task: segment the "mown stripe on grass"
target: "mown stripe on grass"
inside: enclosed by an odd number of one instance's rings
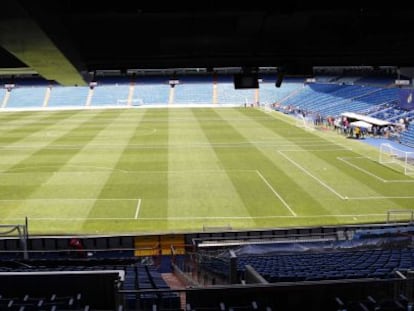
[[[218,110],[217,113],[221,115],[224,120],[234,117],[234,114],[238,115],[240,119],[244,119],[243,125],[231,124],[241,137],[246,140],[252,142],[252,147],[267,161],[259,160],[255,161],[256,167],[277,190],[297,215],[313,213],[317,213],[322,210],[327,213],[331,212],[322,208],[320,202],[320,198],[313,195],[321,192],[321,187],[315,187],[314,181],[307,187],[302,187],[303,179],[303,172],[298,177],[293,169],[287,169],[288,165],[277,153],[278,147],[268,148],[256,144],[257,137],[261,137],[270,141],[274,139],[280,144],[287,143],[300,147],[300,143],[296,144],[298,141],[302,143],[308,136],[300,137],[301,132],[293,128],[291,133],[288,128],[290,125],[269,116],[266,121],[262,118],[257,118],[257,116],[265,113],[254,109],[235,109],[231,112],[224,110]],[[292,142],[288,141],[276,131],[271,130],[256,121],[258,120],[276,128],[282,128],[284,133],[292,135],[294,138]],[[329,192],[326,199],[331,200],[337,200],[337,198]]]
[[[119,130],[116,124],[121,124],[128,119],[128,114],[127,110],[116,111],[118,112],[108,110],[105,117],[100,116],[99,121],[102,126],[105,124],[101,121],[105,118],[106,126],[99,131],[90,141],[81,144],[83,147],[62,167],[48,180],[46,185],[36,191],[33,196],[40,197],[44,197],[53,192],[57,196],[64,194],[58,189],[58,185],[64,185],[64,193],[68,197],[97,199],[108,177],[113,171],[113,165],[117,162],[122,151],[116,152],[108,152],[103,155],[101,150],[96,150],[94,145],[97,141],[106,140],[110,138],[117,139],[120,143],[123,136],[128,137],[128,133],[125,129]],[[86,215],[90,214],[94,215],[93,208],[95,201],[80,201],[76,204],[69,204],[62,212],[69,217],[74,213],[81,215]],[[123,201],[117,201],[113,200],[110,202],[101,203],[106,207],[116,207],[116,205],[128,205]],[[96,168],[100,170],[100,174],[95,173]],[[68,172],[73,172],[69,177]],[[102,201],[110,201],[108,200],[99,200]]]
[[[2,112],[4,113],[0,113],[0,132],[8,132],[20,127],[37,123],[36,121],[40,121],[49,115],[54,113],[53,112],[33,114],[25,112],[20,112],[6,113]]]
[[[139,217],[151,215],[159,215],[162,217],[167,217],[168,181],[168,149],[158,150],[149,149],[143,150],[127,149],[128,144],[145,144],[155,142],[161,144],[168,144],[168,110],[158,110],[154,111],[150,110],[129,111],[130,116],[136,121],[130,123],[130,129],[119,133],[119,137],[116,143],[123,142],[125,146],[124,150],[121,147],[117,161],[113,163],[113,170],[99,194],[98,198],[135,198],[136,202],[128,203],[124,205],[120,202],[109,205],[106,212],[102,202],[96,202],[89,216],[93,217],[98,214],[103,215],[113,215],[114,212],[125,217],[134,218],[138,199],[141,199]],[[156,134],[146,135],[142,135],[142,123],[148,118],[154,118],[154,115],[164,120],[164,122],[156,124]],[[96,230],[101,231],[103,227],[96,223],[87,221],[84,225],[84,230]],[[141,229],[137,223],[131,222],[122,225],[124,230],[133,231]],[[108,230],[119,230],[120,224],[116,221],[109,226],[104,228]],[[156,230],[168,227],[168,221],[166,220],[160,223],[161,228],[153,228]],[[150,172],[153,170],[160,170],[160,173],[148,175],[144,172]],[[129,171],[135,171],[135,174],[124,174]],[[151,127],[151,124],[146,124],[145,127]]]
[[[40,188],[48,182],[50,178],[54,176],[55,172],[66,165],[66,163],[80,150],[66,150],[59,152],[51,152],[46,149],[39,149],[22,160],[10,167],[6,172],[10,172],[17,171],[22,168],[28,168],[32,172],[38,171],[37,165],[41,166],[45,164],[52,165],[50,170],[48,171],[43,168],[39,169],[43,173],[49,173],[47,174],[42,174],[42,180],[36,180],[36,183],[21,186],[19,185],[12,185],[0,188],[0,197],[5,198],[29,198]],[[94,119],[99,119],[100,114],[105,114],[105,111],[98,112],[88,115],[86,119],[82,119],[82,121],[71,128],[65,127],[66,131],[59,137],[50,141],[48,145],[65,143],[74,139],[79,143],[85,144],[93,139],[105,126],[102,122],[101,128],[92,130],[84,130],[84,125],[94,121]],[[24,208],[24,211],[19,209],[20,205],[16,204],[11,206],[8,210],[7,214],[14,215],[26,213],[26,216],[30,216],[30,209]],[[53,193],[48,194],[53,197]],[[57,205],[53,208],[59,208]],[[3,217],[7,215],[2,213]],[[70,186],[70,181],[67,182]]]
[[[235,153],[231,150],[227,150],[223,148],[215,148],[215,152],[220,160],[222,166],[226,169],[250,169],[259,170],[264,178],[274,188],[295,213],[295,208],[291,203],[290,193],[289,189],[297,189],[296,184],[276,166],[257,148],[252,144],[248,144],[245,149],[241,149],[239,153]],[[256,177],[260,184],[252,180],[250,185],[240,184],[240,180],[236,178],[231,178],[234,184],[252,217],[271,214],[278,215],[291,215],[291,211],[284,206],[282,202],[276,200],[272,193],[272,201],[264,200],[260,189],[254,187],[258,184],[263,189],[270,192],[268,187],[258,175]],[[221,118],[222,122],[213,126],[206,124],[202,125],[207,137],[212,145],[224,141],[242,141],[248,143],[250,141],[239,133],[238,128],[251,126],[250,121],[242,122],[238,122],[236,126],[227,120],[238,115],[237,108],[230,110],[208,110],[205,112],[217,118]],[[306,193],[298,193],[298,195],[306,198]],[[201,115],[200,110],[195,110],[195,115]],[[260,222],[256,221],[256,225],[260,226]]]
[[[331,135],[325,141],[331,143],[337,141],[338,146],[352,147],[352,149],[334,152],[324,152],[324,150],[306,150],[300,146],[297,147],[304,150],[301,152],[286,152],[285,154],[292,160],[299,163],[312,173],[316,175],[327,184],[338,192],[344,197],[361,196],[361,197],[374,196],[384,196],[384,201],[379,203],[343,202],[337,205],[333,205],[329,202],[321,205],[335,213],[346,212],[352,209],[369,212],[376,211],[382,211],[385,209],[403,209],[412,208],[412,203],[410,200],[390,199],[385,199],[387,197],[409,195],[414,192],[414,185],[408,183],[404,185],[394,184],[386,184],[369,176],[360,170],[350,168],[349,165],[338,159],[338,157],[359,157],[366,154],[366,147],[361,141],[343,141],[344,137],[338,134],[336,137]],[[279,128],[273,123],[254,119],[254,121],[278,135],[280,132]],[[375,171],[376,168],[384,172],[377,175],[387,175],[388,168],[377,166],[370,166]],[[321,133],[312,133],[303,131],[304,137],[320,137]],[[294,143],[294,141],[289,135],[285,135],[286,140]],[[276,123],[282,121],[275,116]],[[264,112],[256,110],[256,114],[260,114]]]
[[[15,120],[24,121],[16,123],[9,120],[6,121],[7,127],[3,124],[0,128],[0,147],[9,145],[25,139],[28,137],[33,137],[37,133],[44,132],[48,127],[52,127],[64,120],[72,116],[77,112],[71,112],[71,114],[62,114],[58,112],[52,113],[20,113],[15,115]],[[47,127],[43,124],[44,120],[50,122]]]
[[[227,172],[220,167],[220,162],[192,110],[174,110],[170,112],[170,118],[174,120],[178,119],[182,122],[170,122],[169,133],[169,143],[172,147],[169,151],[169,219],[172,221],[180,217],[196,216],[201,220],[204,216],[206,220],[203,225],[208,226],[212,216],[231,215],[248,215],[245,207]],[[206,147],[202,149],[193,146],[194,142],[197,144],[202,144]],[[178,148],[174,147],[178,144],[185,148]],[[198,230],[202,230],[201,226]]]
[[[96,137],[96,140],[101,140],[107,141],[113,138],[119,146],[119,148],[103,154],[101,149],[95,150],[95,142],[93,141],[84,148],[85,154],[80,156],[78,160],[81,163],[93,164],[87,161],[93,161],[95,164],[106,168],[105,172],[95,182],[96,190],[92,197],[98,198],[90,211],[88,218],[99,217],[109,217],[116,215],[123,217],[131,217],[135,210],[136,203],[139,198],[137,189],[133,189],[133,185],[134,179],[126,173],[130,171],[120,169],[127,146],[137,135],[137,130],[141,125],[141,120],[145,113],[137,114],[129,110],[124,110],[105,130],[101,132],[101,136]],[[119,127],[123,124],[128,124],[128,126]],[[108,203],[104,201],[113,201]],[[115,198],[119,198],[118,202]]]

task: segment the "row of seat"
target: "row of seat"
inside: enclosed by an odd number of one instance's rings
[[[126,272],[126,277],[123,285],[123,289],[127,290],[166,289],[170,288],[164,279],[163,279],[161,274],[155,267],[146,265],[137,264],[127,267]],[[135,309],[138,305],[140,309],[146,309],[150,310],[154,304],[161,306],[164,308],[180,308],[180,296],[176,293],[164,292],[160,293],[152,292],[147,293],[130,293],[125,295],[125,300],[127,307]]]
[[[161,273],[153,266],[144,265],[140,263],[140,258],[112,258],[94,259],[30,260],[18,262],[2,261],[5,264],[0,264],[0,272],[37,272],[92,271],[119,270],[124,271],[124,280],[121,284],[121,289],[133,290],[134,291],[145,289],[169,289],[169,287],[162,277]],[[35,308],[43,308],[41,310],[49,310],[54,306],[61,308],[64,301],[55,295],[50,298],[38,297],[32,298],[26,295],[24,299],[17,297],[9,297],[3,298],[0,302],[0,311],[3,307],[8,310],[38,310]],[[171,294],[167,293],[159,294],[144,293],[138,294],[133,293],[125,295],[127,305],[134,308],[138,305],[147,308],[155,302],[160,305],[169,306],[180,306],[180,299],[178,294]],[[79,304],[74,302],[80,301],[80,294],[75,297],[68,297],[64,304],[65,309],[78,308]],[[32,302],[28,303],[29,299]]]
[[[348,251],[322,252],[316,253],[282,254],[275,256],[251,256],[238,258],[238,270],[241,275],[245,270],[245,265],[251,265],[258,272],[270,282],[337,279],[358,278],[366,278],[370,277],[381,278],[391,278],[395,276],[393,271],[410,269],[414,268],[414,249],[408,248],[403,249],[384,249],[370,250]]]
[[[398,92],[396,88],[391,88],[367,87],[359,85],[349,85],[327,84],[308,84],[302,91],[287,98],[281,104],[284,106],[300,106],[301,110],[312,111],[317,111],[324,116],[336,116],[345,111],[352,112],[357,112],[369,109],[378,105],[388,102],[392,102],[398,100]]]
[[[81,293],[76,293],[76,294],[65,296],[53,294],[48,297],[43,297],[33,296],[26,294],[21,297],[11,297],[0,295],[0,310],[6,310],[10,311],[14,310],[23,311],[34,311],[49,310],[53,311],[64,310],[82,310],[86,311],[89,310],[89,305],[83,303]]]
[[[135,83],[132,95],[130,95],[130,83],[126,82],[114,84],[109,84],[99,85],[94,88],[93,95],[89,97],[90,87],[67,87],[53,86],[51,89],[44,85],[35,87],[21,86],[12,89],[6,106],[8,108],[15,108],[42,107],[45,103],[45,97],[47,100],[47,107],[84,106],[89,99],[90,105],[95,106],[116,105],[123,106],[127,106],[129,97],[131,104],[135,105],[152,104],[168,104],[170,100],[170,85],[164,81],[153,81],[153,83]],[[210,78],[210,80],[198,82],[182,82],[175,87],[174,96],[174,103],[181,104],[194,104],[200,103],[204,104],[213,103],[213,98],[216,97],[217,103],[221,104],[250,103],[256,103],[254,90],[234,90],[233,81],[228,80],[224,81],[218,81],[215,88],[217,96],[213,95],[213,82]],[[281,99],[279,92],[276,92],[273,81],[265,79],[261,86],[261,93],[260,100],[263,102],[271,103]],[[302,87],[304,81],[290,83],[289,90],[291,92]],[[0,90],[0,101],[3,99],[5,90]]]
[[[383,311],[387,310],[391,311],[406,310],[412,310],[413,308],[412,302],[403,294],[399,294],[398,297],[382,297],[381,299],[375,298],[371,295],[365,297],[360,299],[349,300],[339,297],[335,297],[335,302],[337,311]]]
[[[280,253],[268,255],[245,255],[237,257],[237,272],[240,279],[245,279],[244,275],[247,265],[251,266],[269,282],[283,282],[315,280],[322,280],[366,278],[378,278],[383,279],[395,277],[395,271],[400,270],[402,271],[414,268],[414,249],[409,247],[404,248],[382,249],[346,250],[318,251],[310,252],[288,253]],[[229,278],[230,262],[228,258],[211,257],[210,259],[205,258],[201,264],[203,268],[215,274]]]

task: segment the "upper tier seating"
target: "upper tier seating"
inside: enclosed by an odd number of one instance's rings
[[[121,105],[119,100],[122,100],[122,105],[127,105],[127,101],[129,92],[129,84],[114,84],[112,85],[99,85],[94,88],[94,93],[91,102],[91,106],[114,105]]]
[[[48,107],[61,107],[74,106],[78,107],[85,106],[89,90],[89,87],[54,87],[51,89],[50,98],[48,103]]]
[[[16,87],[11,91],[9,100],[6,107],[10,108],[14,108],[37,107],[41,107],[43,103],[46,91],[46,87]]]

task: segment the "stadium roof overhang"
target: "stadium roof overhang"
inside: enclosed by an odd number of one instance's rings
[[[17,70],[12,70],[13,73],[20,72],[35,72],[47,80],[55,81],[62,85],[87,85],[82,76],[67,57],[56,45],[49,36],[43,31],[35,20],[31,18],[21,6],[14,2],[8,2],[2,5],[2,10],[0,22],[0,45],[24,64],[28,67]]]
[[[87,82],[98,70],[118,70],[123,73],[133,70],[164,70],[170,68],[201,68],[201,71],[211,72],[216,68],[247,67],[251,68],[268,67],[283,68],[287,75],[307,74],[316,66],[385,66],[414,67],[412,53],[414,49],[412,19],[414,10],[397,7],[383,11],[379,8],[346,7],[333,9],[295,1],[271,7],[240,6],[229,8],[214,2],[200,3],[199,9],[186,5],[181,7],[176,3],[143,9],[141,3],[131,1],[105,2],[72,0],[58,1],[43,1],[17,0],[3,2],[0,14],[0,68],[26,67],[49,80],[54,80],[63,85],[78,85]]]

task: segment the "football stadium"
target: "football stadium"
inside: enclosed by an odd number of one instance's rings
[[[383,25],[405,21],[410,12],[398,10],[383,20],[384,11],[362,8],[330,11],[310,9],[297,3],[269,12],[263,9],[231,10],[207,5],[203,10],[171,8],[145,10],[132,5],[82,7],[80,1],[70,0],[48,6],[22,1],[7,4],[0,16],[0,243],[0,310],[36,311],[151,310],[179,311],[376,310],[414,310],[414,140],[413,63],[406,29],[396,36]],[[132,43],[127,29],[142,29],[142,43]],[[331,34],[325,25],[336,24],[336,39],[326,42]],[[359,33],[357,39],[340,31],[346,29]],[[165,27],[174,24],[174,32],[165,35]],[[309,43],[300,49],[293,38]],[[291,26],[285,36],[277,28]],[[382,44],[373,40],[381,33]]]

